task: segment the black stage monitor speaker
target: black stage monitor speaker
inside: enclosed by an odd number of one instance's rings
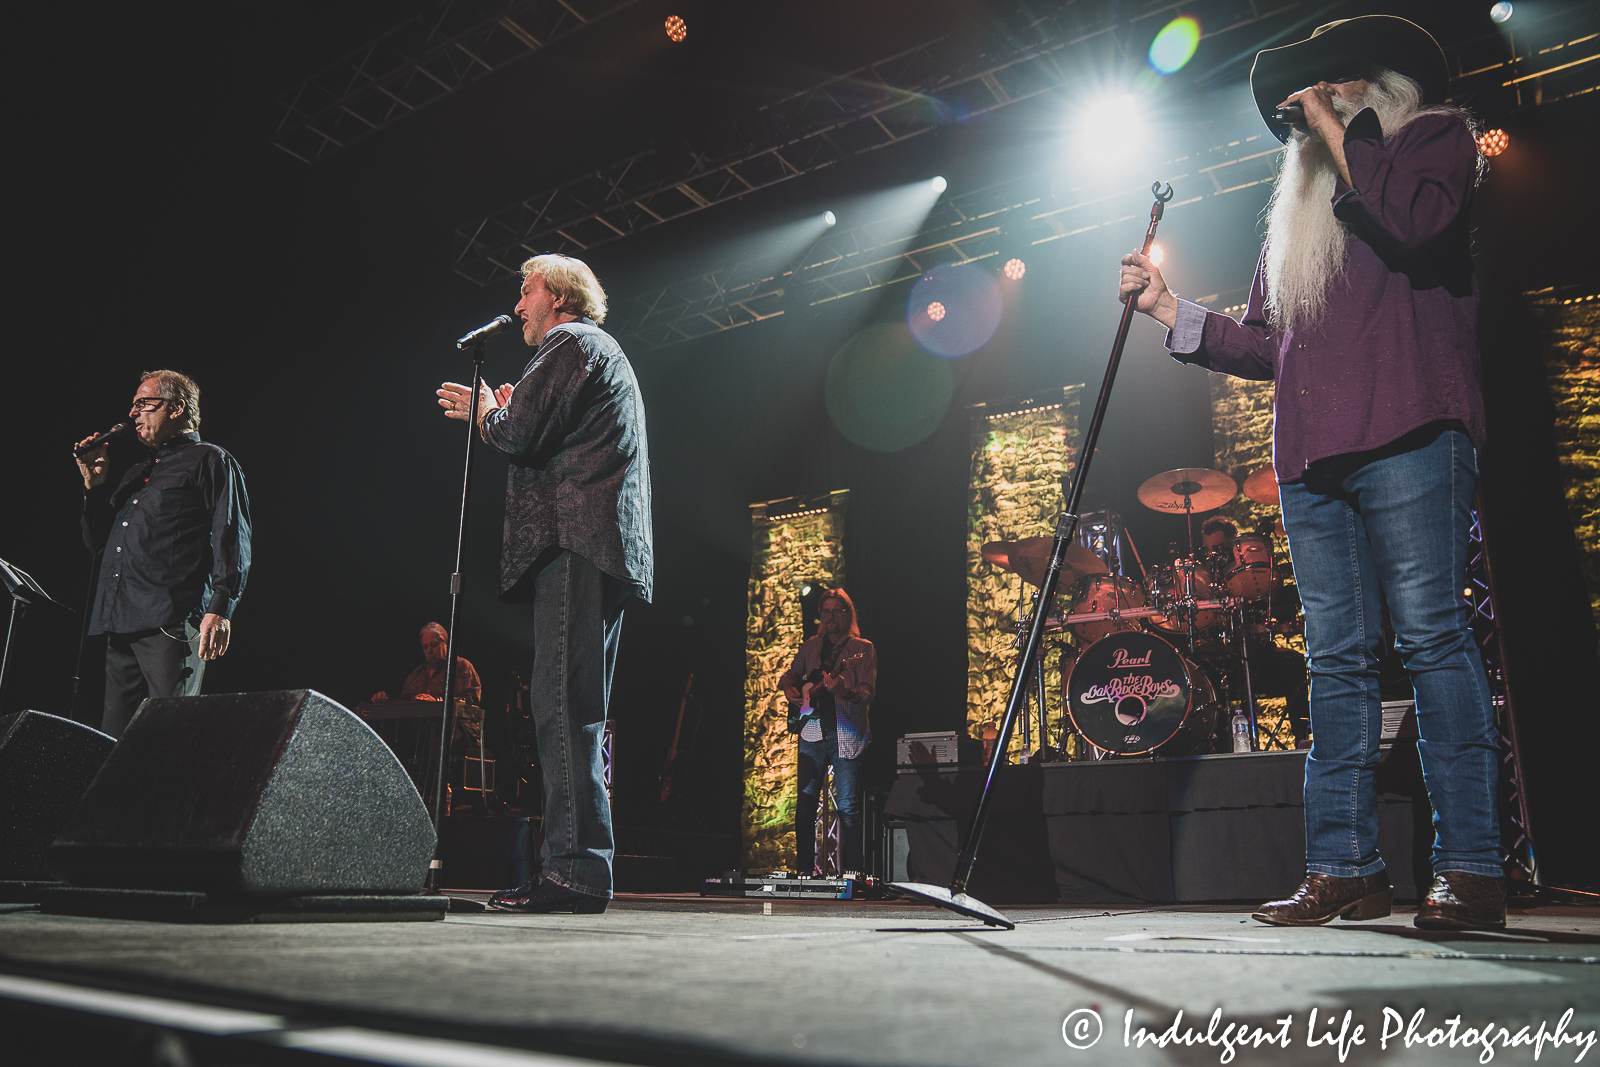
[[[112,737],[71,720],[36,711],[25,711],[0,718],[0,881],[49,881],[45,860],[47,848],[65,824],[117,742]]]
[[[49,852],[48,869],[59,879],[83,886],[262,894],[413,893],[421,890],[437,839],[425,806],[397,759],[378,736],[354,714],[313,690],[146,699]]]

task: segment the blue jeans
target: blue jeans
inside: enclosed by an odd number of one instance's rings
[[[1421,764],[1434,816],[1433,868],[1503,877],[1495,799],[1499,750],[1487,682],[1462,595],[1477,469],[1476,450],[1462,431],[1429,427],[1380,450],[1331,458],[1312,465],[1302,481],[1281,486],[1283,518],[1304,611],[1310,672],[1313,744],[1306,763],[1305,811],[1308,872],[1341,877],[1365,876],[1381,870],[1374,779],[1382,727],[1377,665],[1382,637],[1380,591],[1388,606],[1398,651],[1415,690]]]
[[[562,551],[533,575],[532,610],[535,650],[528,692],[544,786],[542,872],[544,880],[581,893],[609,898],[612,891],[613,837],[610,806],[603,779],[602,741],[623,616],[632,588],[572,552]]]
[[[864,848],[858,778],[860,759],[839,758],[837,734],[831,734],[816,742],[799,740],[796,821],[797,853],[801,876],[809,876],[815,866],[815,819],[820,795],[829,765],[833,768],[836,803],[841,825],[842,865],[844,870],[860,872],[863,864]]]

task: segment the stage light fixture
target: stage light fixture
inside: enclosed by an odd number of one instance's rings
[[[943,176],[937,176],[930,180],[930,186],[935,194],[942,194],[948,188],[948,184],[946,180]]]
[[[824,212],[823,216],[823,220],[826,226],[833,227],[837,222],[837,217],[833,211],[829,210]]]
[[[1164,76],[1171,75],[1188,63],[1196,52],[1201,36],[1201,25],[1196,17],[1185,15],[1172,20],[1156,36],[1149,49],[1147,61],[1151,68]]]
[[[945,318],[946,312],[945,306],[941,302],[935,301],[927,305],[926,312],[929,319],[935,322],[940,322]]]
[[[1502,153],[1509,145],[1509,138],[1503,129],[1496,128],[1484,132],[1477,137],[1477,142],[1481,150],[1486,157],[1493,157]]]
[[[1163,262],[1165,257],[1164,251],[1159,244],[1152,244],[1148,258],[1159,268]]]
[[[687,30],[686,23],[681,17],[675,15],[667,18],[665,22],[665,28],[669,39],[676,43],[685,40]]]
[[[1509,20],[1513,13],[1513,3],[1502,0],[1493,5],[1490,10],[1490,17],[1496,24],[1502,24]]]
[[[1015,281],[1021,280],[1024,276],[1026,271],[1026,264],[1021,258],[1011,258],[1005,262],[1002,270],[1005,277],[1010,280]]]

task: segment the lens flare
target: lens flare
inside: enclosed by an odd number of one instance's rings
[[[1168,23],[1156,36],[1148,52],[1148,62],[1151,68],[1164,76],[1171,75],[1187,64],[1196,52],[1202,32],[1199,20],[1192,16],[1181,16]]]
[[[935,194],[941,194],[948,188],[948,184],[946,180],[943,176],[937,176],[930,180],[930,186]]]
[[[881,452],[895,452],[918,443],[935,431],[943,420],[953,397],[955,376],[949,362],[920,350],[902,322],[873,324],[852,337],[831,359],[826,377],[825,400],[829,416],[844,436],[855,445]]]
[[[833,211],[829,210],[824,213],[823,218],[824,224],[829,227],[836,225],[837,221],[837,217]]]
[[[1011,258],[1003,265],[1003,273],[1006,278],[1013,281],[1021,280],[1026,272],[1026,263],[1019,258]]]
[[[1502,0],[1493,5],[1490,10],[1490,16],[1493,21],[1498,24],[1504,23],[1512,17],[1513,11],[1513,3]]]
[[[1158,244],[1152,244],[1148,257],[1158,268],[1163,263],[1165,256],[1163,248]]]
[[[1087,102],[1082,108],[1075,125],[1077,158],[1090,169],[1104,176],[1111,176],[1129,169],[1147,155],[1150,147],[1148,129],[1140,99],[1132,93],[1109,93]]]
[[[914,284],[907,300],[906,324],[917,344],[934,355],[950,358],[964,356],[988,344],[995,334],[1003,314],[1004,303],[994,273],[971,264],[947,263],[931,269]]]

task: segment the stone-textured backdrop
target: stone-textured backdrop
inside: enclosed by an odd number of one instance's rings
[[[787,730],[787,703],[777,683],[794,658],[804,638],[800,590],[807,584],[842,585],[845,571],[842,539],[848,491],[837,491],[819,498],[771,501],[752,505],[753,549],[748,590],[744,789],[742,828],[744,870],[761,873],[777,868],[793,869],[796,855],[793,824],[796,793],[796,743]]]
[[[1564,478],[1565,495],[1582,557],[1583,577],[1596,622],[1600,625],[1600,293],[1577,296],[1552,297],[1534,301],[1534,310],[1543,339],[1548,382],[1556,412],[1554,432]]]
[[[980,549],[986,542],[1051,536],[1064,501],[1061,479],[1075,468],[1081,384],[1065,387],[1061,393],[1005,405],[975,405],[971,410],[971,449],[967,535],[968,590],[967,607],[968,669],[967,718],[969,736],[978,738],[985,724],[998,724],[1003,715],[1018,655],[1013,645],[1022,579],[983,560]],[[1055,657],[1050,658],[1046,679],[1053,744],[1059,744],[1061,681]],[[1020,725],[1008,749],[1014,758],[1021,752]]]

